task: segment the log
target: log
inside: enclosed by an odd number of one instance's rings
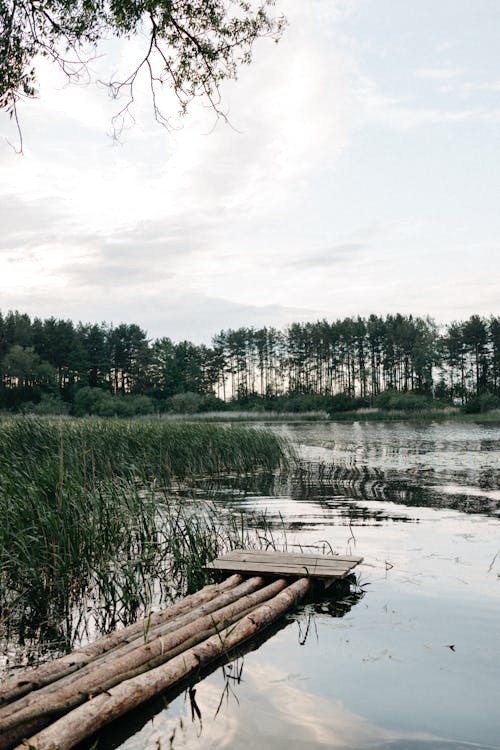
[[[108,690],[128,677],[134,676],[165,662],[208,636],[234,622],[256,606],[273,597],[287,585],[285,579],[279,579],[257,591],[243,596],[216,611],[197,618],[166,636],[157,638],[123,655],[119,652],[114,658],[95,666],[91,673],[80,676],[69,684],[65,684],[58,690],[42,694],[34,693],[29,705],[25,705],[26,698],[9,705],[13,712],[7,717],[2,719],[1,726],[4,732],[19,727],[20,737],[25,736],[23,726],[39,719],[46,723],[47,717],[63,713],[77,706],[92,696]],[[22,703],[22,707],[15,710]]]
[[[144,636],[134,640],[134,645],[129,649],[127,639],[119,646],[86,663],[75,665],[69,671],[47,685],[20,698],[16,701],[0,707],[0,727],[6,727],[7,718],[22,708],[28,707],[42,695],[58,691],[62,685],[69,684],[79,680],[82,675],[88,674],[94,670],[97,664],[106,661],[113,661],[122,654],[122,649],[133,650],[145,644]],[[151,635],[156,637],[158,628],[166,628],[160,632],[171,632],[197,619],[201,616],[212,612],[235,601],[259,588],[263,583],[263,579],[257,576],[249,579],[221,593],[197,607],[186,613],[182,613],[177,617],[171,618],[167,624],[158,626]],[[0,740],[0,750],[4,747]]]
[[[56,705],[49,704],[31,711],[32,718],[28,718],[31,712],[24,712],[21,725],[11,726],[17,722],[14,717],[4,722],[13,728],[4,727],[0,736],[0,750],[8,750],[25,737],[30,734],[38,731],[49,724],[60,715],[66,713],[84,701],[123,681],[137,676],[148,670],[152,669],[215,634],[220,632],[221,627],[215,626],[205,630],[197,632],[191,637],[169,651],[152,658],[136,667],[108,681],[105,685],[99,686],[93,695],[86,694],[82,700],[80,695],[74,696]],[[233,623],[254,610],[255,606],[224,620],[223,627]]]
[[[173,632],[205,615],[215,612],[223,607],[239,600],[243,597],[262,586],[264,580],[259,576],[255,576],[244,581],[238,585],[193,609],[170,620],[165,624],[160,624],[148,631],[146,639],[144,633],[137,637],[127,638],[121,646],[110,654],[106,653],[94,660],[82,671],[86,672],[94,670],[94,665],[125,655],[144,645],[144,643]],[[67,681],[72,681],[80,676],[80,674],[69,676]]]
[[[0,708],[0,750],[12,747],[13,743],[18,741],[28,733],[38,730],[47,724],[53,711],[40,712],[35,710],[35,704],[42,705],[44,700],[49,702],[56,692],[60,694],[60,688],[83,678],[81,671],[63,678]],[[259,577],[254,577],[226,591],[192,611],[172,620],[170,630],[175,630],[182,625],[196,620],[202,615],[209,614],[223,605],[227,606],[259,588],[263,583],[263,579]],[[61,707],[60,713],[71,708],[89,697],[90,688],[84,688],[84,694],[77,701],[67,701],[66,707]],[[115,663],[122,649],[117,649],[105,655],[105,661],[109,663]],[[97,660],[93,660],[82,671],[86,674],[90,673],[96,668]],[[144,647],[144,638],[138,641]],[[110,681],[113,685],[121,680]],[[70,693],[72,693],[77,688],[71,688]],[[101,692],[96,688],[95,693]]]
[[[79,669],[101,655],[115,648],[134,636],[144,632],[148,626],[153,628],[172,619],[188,610],[212,599],[242,582],[243,577],[237,574],[230,577],[220,584],[210,584],[194,594],[183,598],[169,607],[126,627],[102,637],[98,640],[73,652],[31,670],[23,672],[9,679],[5,684],[0,687],[0,706],[51,683],[58,679]]]
[[[271,623],[293,606],[296,601],[308,591],[310,584],[309,579],[301,578],[285,588],[273,598],[258,607],[235,624],[177,656],[165,664],[131,679],[127,680],[86,702],[23,742],[15,750],[24,750],[28,747],[38,750],[69,750],[82,741],[114,720],[140,705],[196,670],[229,651]]]
[[[85,660],[75,666],[69,672],[63,671],[63,678],[58,680],[57,676],[51,675],[52,682],[25,696],[0,708],[0,750],[10,748],[23,737],[37,731],[48,723],[49,719],[35,719],[11,730],[7,730],[5,726],[6,718],[21,709],[32,705],[34,699],[38,696],[55,691],[68,680],[80,679],[81,672],[93,669],[98,658],[94,657],[87,665]],[[263,583],[261,578],[252,578],[240,585],[237,593],[233,595],[232,591],[242,579],[236,574],[217,586],[211,585],[177,603],[182,604],[182,608],[175,605],[158,613],[160,621],[167,619],[166,614],[171,615],[169,621],[175,629],[176,613],[180,611],[180,618],[191,603],[196,603],[205,598],[208,612],[223,603],[231,602],[243,593],[253,590]],[[120,651],[120,645],[104,653],[104,658],[111,659]],[[106,636],[95,644],[109,645],[110,638]],[[138,628],[138,623],[123,630],[129,633]],[[203,612],[203,604],[191,612]],[[71,659],[71,654],[56,661],[63,661],[63,666],[67,658]],[[138,640],[144,645],[144,636]],[[88,656],[88,647],[79,651],[85,651]],[[221,592],[227,595],[221,600]],[[128,639],[122,639],[126,645]],[[144,620],[141,624],[148,622]]]

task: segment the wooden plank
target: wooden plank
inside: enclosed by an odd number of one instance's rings
[[[207,567],[208,569],[262,575],[273,575],[283,577],[313,577],[325,579],[337,579],[346,577],[355,566],[364,559],[358,556],[345,556],[293,553],[283,552],[239,549],[231,551],[210,563]]]
[[[321,569],[317,568],[313,569],[305,567],[294,569],[290,567],[286,568],[281,568],[275,565],[258,566],[243,562],[223,562],[216,564],[212,564],[206,567],[216,570],[228,572],[237,572],[250,575],[265,575],[289,578],[305,577],[327,579],[338,579],[346,577],[350,572],[351,569]]]
[[[236,560],[222,558],[212,562],[212,565],[223,564],[230,564],[234,566],[243,565],[253,565],[257,570],[259,566],[266,567],[278,567],[281,569],[290,569],[294,570],[315,569],[327,570],[335,572],[341,570],[346,570],[355,567],[356,563],[348,563],[329,565],[322,565],[318,563],[285,561],[281,561],[277,560],[273,561],[249,559],[250,560]]]
[[[363,558],[358,556],[346,556],[293,553],[273,551],[249,550],[232,550],[218,559],[230,560],[255,561],[260,560],[264,561],[273,560],[278,560],[281,562],[292,562],[300,564],[307,563],[315,564],[317,563],[331,565],[337,564],[341,565],[348,564],[357,564],[362,562]]]
[[[277,566],[284,569],[289,568],[293,570],[298,569],[303,570],[307,568],[311,570],[315,570],[321,568],[321,570],[331,570],[334,572],[338,570],[348,570],[356,566],[358,563],[334,563],[330,565],[314,562],[287,560],[259,560],[255,559],[243,560],[235,560],[223,557],[212,561],[214,563],[229,563],[233,565],[245,564],[257,566]]]
[[[231,557],[223,557],[212,562],[217,563],[222,562],[231,564],[236,566],[240,564],[251,564],[258,569],[258,566],[278,566],[282,568],[300,569],[303,570],[304,568],[313,569],[319,568],[334,571],[349,569],[356,566],[356,562],[349,563],[347,562],[324,563],[316,561],[298,560],[283,560],[277,559],[275,560],[251,557],[247,558],[242,557],[235,559]]]
[[[362,561],[364,557],[349,555],[349,556],[333,554],[323,554],[319,553],[278,551],[273,549],[262,550],[258,549],[235,549],[225,554],[221,557],[225,557],[228,555],[249,555],[256,556],[267,555],[275,557],[278,556],[293,558],[297,557],[301,559],[310,558],[317,560],[339,560],[358,563]]]
[[[275,562],[249,561],[218,559],[207,565],[208,568],[212,569],[255,574],[271,574],[286,577],[300,577],[304,576],[308,577],[329,578],[343,578],[354,568],[357,563],[349,564],[347,563],[343,566],[330,566],[314,564],[284,564],[277,560]]]

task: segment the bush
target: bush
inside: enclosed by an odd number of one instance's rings
[[[142,415],[148,415],[154,412],[154,408],[152,399],[146,396],[140,395],[113,396],[110,394],[105,394],[105,397],[99,403],[95,412],[96,415],[104,417],[130,417]]]
[[[190,414],[198,413],[201,409],[203,398],[200,394],[192,392],[186,392],[184,393],[179,393],[172,396],[167,402],[167,407],[169,411],[173,413]]]
[[[213,393],[210,393],[203,396],[199,408],[199,412],[222,411],[227,410],[228,406],[227,406],[226,402],[219,398]]]
[[[78,416],[94,415],[105,417],[132,417],[138,415],[147,415],[153,413],[154,409],[154,402],[149,396],[138,395],[114,396],[108,392],[100,388],[94,388],[86,386],[78,390],[75,396],[73,411],[73,415]]]
[[[389,411],[393,410],[414,411],[428,409],[431,403],[428,397],[414,392],[399,392],[393,389],[389,389],[377,395],[372,404],[378,408]]]
[[[69,413],[69,405],[56,393],[42,393],[40,400],[37,404],[30,403],[29,401],[23,404],[19,411],[25,414],[52,415],[54,416]]]
[[[99,388],[86,386],[79,389],[75,395],[73,407],[73,414],[76,416],[82,416],[96,414],[102,402],[109,394],[105,391]]]
[[[329,397],[322,395],[307,393],[304,394],[296,393],[291,394],[264,398],[261,402],[266,411],[271,411],[281,413],[285,412],[295,413],[299,413],[319,411],[326,411]]]
[[[314,394],[297,394],[284,397],[280,404],[281,408],[278,410],[282,411],[296,413],[300,413],[320,410],[324,410],[325,406],[325,397]]]
[[[467,401],[463,408],[464,413],[474,414],[483,413],[500,408],[500,397],[492,394],[483,394],[479,396],[474,396]]]
[[[368,399],[360,397],[352,397],[344,393],[340,393],[330,397],[328,405],[328,411],[331,413],[354,411],[361,408],[365,408],[370,406],[370,403]]]
[[[268,410],[267,398],[255,392],[250,392],[245,394],[241,394],[230,401],[226,407],[234,411],[257,412],[262,412]]]

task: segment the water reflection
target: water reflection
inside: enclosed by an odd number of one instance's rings
[[[386,501],[416,507],[453,508],[468,513],[482,513],[498,515],[500,507],[499,472],[491,470],[487,472],[455,472],[451,467],[446,473],[442,472],[438,474],[431,470],[412,470],[403,471],[375,469],[366,467],[348,469],[335,466],[312,462],[307,464],[303,463],[293,475],[290,490],[291,497],[300,500],[339,496],[360,500]]]
[[[183,702],[179,704],[177,714],[167,708],[152,719],[132,738],[121,744],[123,750],[170,748],[177,750],[196,747],[209,749],[258,747],[267,750],[295,749],[320,750],[331,748],[346,750],[391,750],[472,750],[487,750],[494,746],[450,740],[430,732],[391,729],[381,726],[348,709],[341,700],[328,699],[311,691],[307,684],[307,677],[301,673],[291,673],[274,665],[266,666],[261,662],[246,665],[242,676],[239,672],[241,665],[234,664],[236,674],[228,703],[221,703],[220,681],[229,679],[227,669],[219,674],[219,680],[205,680],[195,691],[187,691]]]
[[[494,425],[462,424],[454,422],[428,423],[405,422],[391,423],[355,423],[303,423],[295,425],[282,426],[279,431],[287,435],[298,444],[302,457],[308,460],[320,460],[340,466],[363,466],[379,468],[383,470],[394,469],[428,468],[437,471],[461,470],[474,471],[482,466],[499,470],[500,426]]]
[[[251,643],[235,661],[213,665],[194,687],[187,683],[119,723],[102,736],[99,747],[132,750],[173,747],[182,750],[231,747],[240,750],[344,748],[350,750],[454,750],[499,748],[500,656],[498,625],[500,618],[500,526],[498,522],[500,477],[500,428],[450,424],[430,425],[314,424],[275,428],[293,438],[302,461],[295,470],[283,476],[227,477],[216,482],[202,481],[179,488],[179,496],[187,506],[192,498],[211,499],[219,509],[245,521],[261,539],[271,537],[291,551],[348,552],[365,556],[359,579],[361,587],[332,600],[313,602]]]
[[[496,516],[500,514],[500,427],[452,423],[426,424],[402,423],[388,424],[299,423],[274,428],[283,433],[296,445],[300,460],[292,470],[280,476],[262,474],[255,477],[229,477],[220,482],[200,483],[186,491],[207,495],[218,501],[239,503],[253,496],[290,498],[301,502],[334,503],[338,512],[342,513],[342,498],[350,500],[381,501],[415,507],[448,508],[467,513],[478,513]],[[371,515],[369,506],[362,510],[365,522]],[[361,511],[357,509],[354,513],[358,518]],[[401,516],[393,520],[404,521]]]

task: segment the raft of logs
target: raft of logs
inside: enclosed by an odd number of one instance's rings
[[[212,584],[141,621],[105,636],[91,644],[46,664],[12,677],[0,686],[0,750],[69,750],[107,725],[219,658],[278,619],[308,593],[311,585],[311,577],[290,578],[283,576],[269,582],[268,571],[265,576],[255,575],[245,579],[241,573],[235,573],[219,584]]]

